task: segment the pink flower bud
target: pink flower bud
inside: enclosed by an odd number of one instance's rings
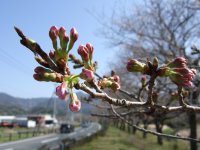
[[[174,60],[167,64],[167,67],[174,68],[181,68],[184,67],[182,68],[186,67],[187,63],[188,63],[186,59],[183,57],[178,57],[174,59]]]
[[[38,81],[43,81],[43,77],[39,74],[33,74],[33,78]]]
[[[66,50],[68,41],[69,41],[69,37],[67,35],[66,31],[64,27],[60,27],[59,32],[60,44],[62,49],[65,50]]]
[[[70,31],[70,39],[74,44],[78,38],[78,34],[77,30],[73,27]]]
[[[40,66],[39,66],[34,69],[35,73],[42,74],[46,72],[46,69]]]
[[[56,26],[53,26],[50,28],[49,35],[52,41],[56,41],[56,40],[58,36],[58,30]]]
[[[87,62],[89,59],[89,55],[88,48],[82,45],[80,45],[78,49],[78,53],[81,57],[83,61]]]
[[[56,50],[57,48],[57,42],[58,32],[59,32],[56,26],[53,26],[50,28],[49,35],[52,41],[54,49]]]
[[[67,90],[67,86],[66,82],[62,82],[61,85],[60,84],[57,88],[56,86],[56,94],[60,99],[65,100],[68,98],[68,94],[66,90]]]
[[[114,75],[108,78],[108,79],[114,82],[120,83],[120,77],[118,75]]]
[[[70,53],[69,55],[69,59],[70,57],[73,61],[74,60],[76,59],[75,55],[74,55]]]
[[[113,78],[115,82],[120,83],[120,77],[118,75],[114,75]]]
[[[77,30],[73,27],[70,31],[70,42],[68,47],[68,51],[70,51],[72,48],[74,44],[78,38],[78,34]]]
[[[49,57],[53,60],[55,59],[55,50],[51,50],[49,53]]]
[[[66,34],[66,30],[63,26],[59,28],[59,37],[61,37],[61,38]]]
[[[143,87],[146,83],[146,81],[147,79],[145,75],[143,77],[142,75],[141,81]]]
[[[88,50],[89,54],[89,59],[92,60],[92,57],[94,49],[92,45],[93,44],[87,43],[86,46]]]
[[[88,81],[92,81],[94,79],[94,75],[93,71],[87,69],[83,69],[80,75],[80,79],[81,78]]]
[[[75,93],[71,93],[70,96],[71,100],[69,106],[69,107],[72,112],[78,112],[81,108],[81,103],[76,94]]]
[[[195,73],[193,72],[194,71],[188,68],[174,68],[173,71],[172,69],[170,73],[169,71],[169,78],[176,84],[180,86],[190,86],[194,85],[192,83],[193,78],[195,77]]]

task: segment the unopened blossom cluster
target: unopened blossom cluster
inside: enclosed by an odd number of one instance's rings
[[[39,81],[56,82],[60,84],[60,85],[56,87],[56,94],[60,99],[65,101],[70,100],[69,109],[74,112],[78,112],[81,108],[81,103],[73,89],[76,84],[79,83],[80,79],[84,80],[86,85],[90,87],[95,80],[95,76],[94,75],[97,68],[97,63],[93,61],[93,56],[94,48],[91,43],[86,43],[86,45],[80,45],[77,50],[78,54],[80,55],[81,59],[76,59],[74,55],[70,53],[70,52],[78,38],[78,32],[74,27],[70,31],[70,35],[68,36],[65,27],[60,27],[52,26],[49,31],[49,36],[52,42],[53,47],[50,51],[48,56],[56,67],[60,70],[57,71],[52,69],[49,63],[39,56],[35,54],[35,59],[41,66],[35,67],[35,73],[33,76],[35,80]],[[113,77],[105,78],[99,81],[99,85],[102,89],[107,88],[111,88],[114,92],[120,88],[119,81],[119,76],[115,75]],[[68,64],[69,59],[73,60],[75,64],[77,64],[81,67],[83,67],[80,74],[72,74]],[[35,41],[30,39],[26,39],[26,45],[30,45],[29,49],[35,49]]]
[[[52,42],[53,48],[49,53],[49,56],[53,61],[59,69],[62,72],[56,72],[52,70],[43,67],[47,67],[48,66],[44,66],[42,67],[40,66],[36,67],[35,71],[34,78],[39,81],[49,81],[56,82],[60,83],[60,85],[56,87],[56,95],[62,100],[66,100],[70,99],[69,107],[71,111],[76,112],[80,110],[81,106],[81,102],[73,91],[73,85],[78,82],[78,77],[80,76],[71,74],[70,71],[68,64],[69,54],[70,51],[73,47],[78,38],[78,33],[74,27],[70,31],[70,35],[68,36],[65,28],[63,27],[57,28],[56,26],[52,26],[49,31],[49,36]],[[59,40],[59,45],[58,43]]]
[[[91,43],[82,44],[78,46],[77,51],[81,59],[77,59],[72,53],[70,53],[75,43],[78,39],[78,33],[76,29],[72,28],[69,35],[67,33],[65,27],[60,27],[52,26],[49,31],[49,36],[51,40],[53,46],[49,53],[50,54],[46,54],[35,41],[26,37],[21,30],[15,27],[15,29],[20,37],[22,38],[20,42],[29,49],[35,54],[35,60],[41,65],[35,68],[35,74],[33,75],[34,79],[38,81],[55,82],[59,83],[60,85],[56,87],[56,94],[60,99],[65,101],[70,100],[69,109],[74,112],[78,112],[81,108],[81,103],[73,89],[81,82],[83,81],[87,88],[92,88],[99,92],[102,92],[101,89],[110,89],[115,92],[120,89],[120,77],[113,72],[112,71],[111,76],[101,78],[97,80],[95,77],[95,73],[97,68],[97,62],[93,62],[93,58],[94,48]],[[159,65],[159,60],[155,57],[153,61],[147,60],[146,62],[142,62],[136,59],[130,59],[127,64],[126,67],[129,72],[135,72],[140,73],[144,75],[141,79],[142,88],[144,88],[151,83],[154,84],[154,80],[158,77],[168,77],[172,82],[181,87],[188,86],[192,86],[192,81],[195,77],[196,71],[193,69],[188,68],[188,64],[187,60],[183,57],[178,57],[168,63],[169,64]],[[73,68],[82,68],[82,71],[78,74],[72,74],[68,63],[70,60],[75,64]],[[153,101],[157,101],[158,94],[156,91],[152,91],[152,97]],[[147,82],[147,75],[149,80]]]
[[[101,89],[109,88],[113,90],[115,92],[120,89],[120,77],[117,75],[115,74],[109,77],[104,77],[103,79],[99,80],[98,85]]]
[[[180,86],[192,86],[193,84],[192,85],[192,80],[193,80],[196,74],[196,70],[194,69],[189,69],[187,66],[188,62],[187,61],[184,57],[178,57],[176,58],[172,61],[167,64],[167,65],[163,67],[164,69],[162,70],[164,70],[161,75],[162,76],[168,77],[172,80],[171,81]]]
[[[174,59],[167,64],[160,67],[158,67],[158,59],[156,58],[154,58],[153,62],[148,61],[145,63],[139,61],[135,59],[133,59],[129,60],[126,67],[129,72],[139,72],[145,75],[148,75],[153,76],[151,75],[162,77],[169,77],[171,81],[177,85],[182,87],[187,86],[192,86],[192,81],[194,78],[196,74],[196,71],[197,70],[188,68],[188,64],[187,60],[183,57],[178,57]]]

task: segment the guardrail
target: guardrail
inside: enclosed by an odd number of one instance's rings
[[[83,144],[88,142],[97,137],[100,136],[104,135],[107,128],[101,126],[100,124],[96,123],[96,124],[95,128],[89,129],[88,128],[88,132],[90,129],[90,133],[86,132],[88,133],[78,134],[77,132],[78,136],[71,136],[65,137],[61,139],[54,142],[52,142],[46,143],[39,148],[39,150],[69,150],[77,145]],[[87,130],[87,128],[83,128],[83,130]]]

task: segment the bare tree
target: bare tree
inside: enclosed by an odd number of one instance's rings
[[[191,45],[198,41],[200,28],[200,22],[199,18],[200,14],[199,9],[199,5],[198,1],[190,0],[175,0],[171,1],[163,0],[160,1],[156,0],[149,0],[151,1],[146,1],[135,8],[134,6],[132,11],[121,10],[120,13],[114,11],[110,21],[103,22],[103,30],[101,31],[101,35],[109,40],[113,46],[120,46],[124,51],[124,55],[119,58],[123,61],[131,57],[139,58],[150,57],[154,56],[158,57],[160,61],[167,62],[172,59],[178,56],[183,56],[189,59],[189,65],[198,67],[199,63],[199,59],[195,59],[195,58],[191,56],[189,48]],[[196,113],[188,113],[191,132],[190,137],[197,138],[196,123]],[[196,90],[190,92],[192,96],[188,97],[190,103],[197,104],[199,95],[199,81],[196,81]],[[121,70],[123,73],[121,73],[124,86],[125,87],[128,85],[130,89],[130,83],[131,79],[122,70],[122,68],[119,64],[115,68],[120,75]],[[194,142],[191,142],[191,150],[196,150],[198,145]],[[135,85],[139,85],[137,81],[131,89],[134,89]]]
[[[194,33],[194,37],[198,36],[193,29],[197,29],[198,25],[197,21],[190,19],[196,17],[195,11],[186,6],[192,1],[177,1],[170,3],[162,4],[167,1],[156,1],[152,0],[145,3],[146,11],[138,11],[139,18],[135,17],[133,22],[127,17],[123,17],[121,21],[117,20],[114,25],[108,26],[104,26],[110,29],[110,33],[114,32],[113,37],[114,43],[119,39],[118,45],[122,45],[127,51],[132,56],[142,57],[142,52],[144,57],[149,56],[146,61],[142,59],[133,59],[128,61],[127,68],[128,71],[140,74],[146,74],[148,78],[128,80],[126,88],[137,87],[129,90],[132,92],[120,88],[120,77],[113,72],[108,76],[101,77],[96,73],[97,63],[93,61],[92,57],[94,49],[90,42],[85,45],[79,45],[78,52],[82,59],[77,59],[70,51],[78,38],[78,33],[74,27],[70,31],[70,37],[67,36],[66,31],[64,27],[57,28],[56,26],[51,26],[49,34],[54,49],[48,54],[43,50],[39,44],[26,36],[19,28],[15,27],[16,32],[21,38],[20,43],[33,52],[36,60],[41,65],[35,68],[35,73],[33,76],[37,81],[56,82],[61,84],[56,89],[56,93],[59,98],[65,100],[69,98],[70,102],[69,107],[71,111],[76,112],[81,109],[81,103],[73,89],[80,90],[86,92],[93,98],[101,100],[108,105],[97,104],[97,107],[106,109],[107,114],[95,114],[102,117],[118,118],[122,123],[124,129],[125,123],[142,132],[152,134],[159,137],[165,137],[175,139],[190,140],[194,150],[196,146],[196,142],[200,142],[193,133],[190,137],[185,137],[174,135],[170,135],[162,133],[163,119],[159,116],[162,114],[170,114],[175,113],[191,112],[193,116],[200,112],[200,106],[193,104],[192,101],[198,99],[199,80],[195,82],[196,88],[195,93],[187,87],[192,86],[192,81],[196,74],[195,70],[190,68],[198,67],[198,59],[193,62],[191,56],[186,53],[186,43],[192,38],[189,33]],[[154,117],[156,126],[158,127],[156,132],[139,126],[131,121],[129,115],[133,116],[133,114],[140,114]],[[172,103],[168,103],[169,99],[164,95],[169,95],[171,91],[177,90],[177,100]],[[69,65],[69,61],[74,62],[74,68],[83,68],[81,72],[76,74],[71,74]],[[169,12],[174,9],[168,9],[168,7],[173,7],[179,9],[174,16],[179,16],[177,22],[170,18]],[[190,90],[190,98],[184,95],[185,90]],[[188,13],[178,12],[183,8],[188,8]],[[190,30],[188,22],[196,23]],[[140,22],[143,13],[145,18],[141,25]],[[194,47],[194,52],[199,55],[199,50]],[[194,120],[192,125],[196,126],[195,122],[196,118],[192,117]],[[164,14],[169,17],[165,20],[163,19]],[[60,47],[58,47],[57,38],[60,42]],[[157,92],[161,94],[158,96],[153,95]],[[148,25],[151,25],[150,30],[147,30]],[[180,39],[186,39],[184,44]],[[173,58],[173,57],[184,55],[183,57]],[[151,56],[158,56],[158,58],[154,57],[152,60]],[[187,57],[189,61],[188,63],[184,57]],[[184,38],[180,38],[183,33]],[[125,72],[122,76],[129,73]],[[154,18],[150,19],[151,15]],[[155,43],[158,43],[157,48]],[[111,90],[114,94],[109,92]],[[130,23],[136,23],[133,25]],[[159,139],[161,143],[163,141]]]

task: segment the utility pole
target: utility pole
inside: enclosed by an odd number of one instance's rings
[[[53,96],[53,118],[56,118],[57,110],[56,100]]]
[[[56,100],[58,100],[54,97],[55,95],[56,90],[55,92],[56,86],[56,84],[54,84],[54,91],[52,95],[53,105],[53,114],[52,115],[53,119],[56,119],[57,111],[57,105]]]

